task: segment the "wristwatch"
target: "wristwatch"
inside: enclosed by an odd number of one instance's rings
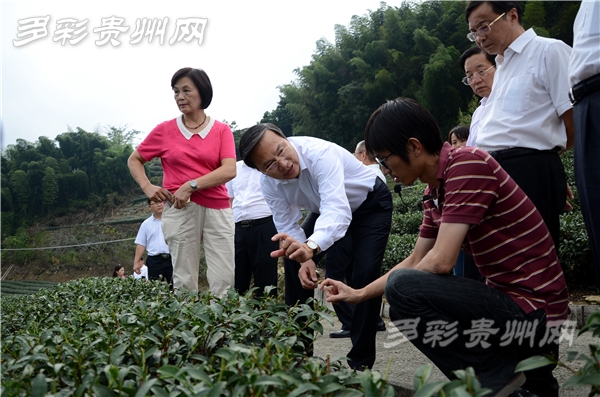
[[[189,183],[191,188],[195,191],[199,190],[198,189],[197,182],[194,180],[190,180],[190,182]]]
[[[311,240],[307,240],[306,243],[309,248],[313,251],[313,257],[317,255],[319,252],[319,248],[318,244],[315,241]]]

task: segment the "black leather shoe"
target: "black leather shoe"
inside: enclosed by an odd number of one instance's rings
[[[386,328],[385,323],[381,318],[377,325],[377,332],[387,331],[386,330]]]
[[[337,331],[334,331],[329,334],[329,337],[332,338],[350,338],[350,331],[348,330],[341,330]]]

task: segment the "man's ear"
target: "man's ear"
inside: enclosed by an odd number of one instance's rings
[[[421,153],[422,149],[422,145],[420,141],[418,139],[414,138],[409,138],[408,142],[407,143],[407,152],[415,157],[418,157]]]

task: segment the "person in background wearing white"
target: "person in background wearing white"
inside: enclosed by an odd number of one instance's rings
[[[381,170],[379,165],[376,161],[373,155],[367,152],[365,146],[365,141],[363,140],[357,144],[354,154],[355,157],[366,166],[372,169],[383,182],[386,183],[386,178]]]
[[[277,271],[278,259],[270,256],[271,252],[278,249],[278,242],[271,241],[271,237],[277,233],[271,211],[262,194],[260,183],[262,173],[249,167],[241,160],[236,163],[237,176],[226,184],[232,207],[235,225],[235,289],[241,294],[245,293],[250,287],[252,278],[254,278],[254,286],[259,288],[255,296],[263,296],[265,286],[277,286]],[[272,288],[270,295],[276,295],[277,290]]]
[[[147,199],[149,209],[153,214],[143,222],[138,231],[135,242],[137,244],[135,253],[134,264],[134,276],[142,277],[143,268],[146,267],[146,279],[151,280],[157,280],[162,279],[172,286],[173,267],[169,248],[166,243],[162,230],[162,215],[164,207],[164,202],[160,201],[158,202]],[[148,255],[146,261],[147,266],[144,265],[143,254],[147,249]]]
[[[466,76],[462,79],[462,83],[470,87],[476,95],[481,96],[480,105],[474,112],[471,118],[471,122],[468,137],[466,141],[466,146],[477,147],[476,140],[480,121],[485,112],[489,97],[492,90],[493,82],[496,69],[495,56],[487,53],[477,46],[473,46],[465,51],[461,56],[459,60],[460,67],[464,70]]]

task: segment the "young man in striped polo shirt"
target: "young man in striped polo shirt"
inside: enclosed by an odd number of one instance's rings
[[[435,121],[425,109],[411,99],[399,98],[383,105],[372,114],[365,131],[366,147],[374,153],[385,172],[404,185],[411,185],[418,179],[429,184],[423,199],[424,215],[419,238],[411,255],[385,275],[362,289],[355,290],[335,280],[325,280],[320,287],[326,291],[328,301],[357,303],[385,293],[390,306],[390,316],[403,335],[433,361],[447,377],[453,378],[452,371],[470,366],[474,368],[482,385],[493,390],[492,396],[507,396],[518,388],[523,395],[558,396],[558,385],[552,374],[552,366],[516,375],[514,369],[519,361],[537,354],[553,354],[558,358],[558,339],[560,326],[569,313],[567,288],[552,239],[541,216],[531,201],[491,156],[485,151],[470,147],[455,149],[443,142]],[[461,247],[471,252],[479,271],[486,279],[486,284],[450,275]]]

